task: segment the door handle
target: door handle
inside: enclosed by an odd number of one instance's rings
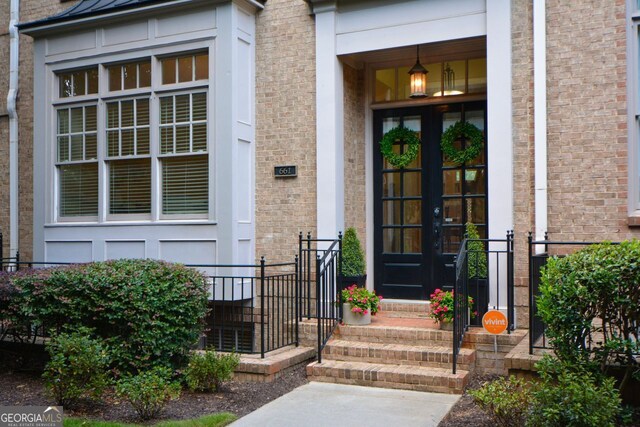
[[[440,234],[441,222],[440,217],[441,211],[440,207],[436,207],[433,211],[433,238],[434,242],[433,245],[437,250],[440,246]]]

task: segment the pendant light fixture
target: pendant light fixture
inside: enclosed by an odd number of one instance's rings
[[[408,73],[410,76],[410,87],[411,91],[410,98],[419,98],[426,97],[427,75],[428,71],[420,64],[419,57],[419,45],[416,45],[417,53],[416,62],[414,66],[410,69]]]

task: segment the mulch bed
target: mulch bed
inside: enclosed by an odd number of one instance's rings
[[[484,383],[500,378],[496,375],[482,375],[475,374],[471,378],[464,393],[443,420],[439,423],[438,427],[459,427],[463,426],[484,427],[495,427],[495,422],[483,411],[475,404],[472,397],[468,394],[468,390],[480,388]]]
[[[221,393],[195,393],[185,390],[179,399],[169,402],[160,417],[152,422],[164,419],[187,419],[220,412],[229,412],[241,417],[253,411],[271,401],[306,383],[305,367],[301,366],[270,383],[241,383],[232,381],[224,385]],[[1,371],[0,376],[0,406],[29,405],[47,406],[52,403],[39,375],[31,373]],[[111,421],[137,422],[136,415],[132,407],[118,398],[112,393],[108,393],[100,404],[85,404],[73,411],[65,408],[65,415],[70,416]]]

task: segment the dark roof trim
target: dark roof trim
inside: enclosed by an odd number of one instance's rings
[[[60,13],[44,19],[18,24],[17,26],[21,31],[47,25],[96,16],[138,8],[156,3],[165,3],[175,0],[81,0],[80,2]]]

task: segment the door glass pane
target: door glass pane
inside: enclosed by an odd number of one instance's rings
[[[422,228],[404,228],[404,253],[422,253]]]
[[[477,127],[480,130],[484,132],[485,127],[484,126],[484,110],[478,110],[476,111],[467,111],[465,114],[465,121],[470,123]]]
[[[404,202],[404,224],[418,225],[422,223],[422,217],[421,200],[408,200]]]
[[[382,178],[383,182],[382,195],[384,197],[400,197],[400,172],[384,172]],[[406,188],[406,182],[405,185]]]
[[[450,126],[454,125],[457,121],[460,121],[462,117],[460,112],[446,112],[448,113],[443,113],[442,121],[443,127],[442,125],[443,131],[443,132],[447,130]]]
[[[410,116],[404,118],[404,127],[407,127],[406,128],[417,132],[420,133],[421,129],[421,117],[419,116]]]
[[[465,176],[466,194],[485,194],[485,186],[484,169],[465,169]]]
[[[403,172],[404,186],[404,196],[421,196],[422,194],[421,182],[422,172]]]
[[[383,164],[383,168],[386,169],[396,169],[396,167],[394,166],[385,159],[384,158]],[[400,144],[394,144],[392,147],[393,152],[397,154],[400,154],[401,150],[401,148]]]
[[[462,190],[461,185],[461,170],[457,169],[453,170],[443,170],[443,195],[460,195]]]
[[[388,225],[397,225],[401,224],[400,207],[401,209],[401,201],[383,201],[383,224]]]
[[[383,229],[383,251],[386,253],[401,253],[401,230],[393,228]]]
[[[383,135],[389,131],[390,130],[398,126],[400,122],[398,117],[391,117],[387,118],[382,119],[382,133]]]
[[[464,233],[462,227],[444,227],[443,230],[442,242],[443,252],[446,253],[457,253]]]
[[[446,199],[443,201],[444,209],[444,213],[443,220],[444,224],[462,224],[462,199]]]
[[[486,211],[485,206],[486,202],[484,197],[480,198],[471,198],[466,200],[466,204],[468,211],[468,220],[476,224],[486,224]]]

